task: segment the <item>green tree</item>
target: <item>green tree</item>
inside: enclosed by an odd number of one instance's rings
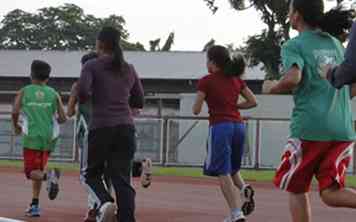
[[[280,58],[281,44],[290,38],[289,31],[290,33],[290,25],[288,22],[289,1],[283,0],[227,0],[235,10],[242,11],[251,8],[253,8],[261,13],[261,20],[265,23],[266,27],[260,33],[249,37],[245,44],[244,49],[250,59],[251,65],[263,64],[267,79],[278,79],[280,76],[280,65],[281,63]],[[204,0],[208,5],[214,14],[219,8],[215,5],[216,0]],[[336,4],[341,4],[344,0],[336,0]]]
[[[80,50],[93,49],[95,46],[96,35],[101,28],[108,25],[116,27],[120,32],[122,40],[123,49],[138,50],[144,50],[143,45],[138,43],[130,43],[127,41],[129,34],[125,27],[125,21],[123,17],[115,15],[111,15],[105,18],[98,18],[92,15],[88,15],[84,13],[83,9],[73,4],[65,4],[58,7],[47,7],[39,9],[36,13],[30,13],[17,9],[8,13],[0,23],[0,48],[9,49],[41,49],[54,50],[52,49],[62,50],[66,49],[71,50]]]

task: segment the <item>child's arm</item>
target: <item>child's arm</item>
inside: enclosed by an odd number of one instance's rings
[[[206,94],[204,92],[200,91],[198,91],[197,94],[194,105],[193,106],[192,111],[193,109],[193,114],[195,115],[199,115],[201,112],[204,101],[206,97]]]
[[[279,94],[288,93],[295,89],[298,85],[300,82],[302,78],[302,73],[298,66],[294,65],[295,66],[292,66],[282,78],[280,81],[276,82],[274,86],[272,86],[268,93],[273,94]]]
[[[76,105],[78,101],[77,98],[77,83],[74,83],[72,86],[71,92],[67,106],[67,116],[70,117],[74,116],[76,113]]]
[[[356,95],[356,83],[355,83],[351,85],[350,88],[350,93],[351,99],[355,97]]]
[[[253,108],[257,106],[257,102],[256,97],[250,89],[246,86],[241,92],[241,95],[244,97],[245,101],[237,104],[237,108],[240,109],[248,109]]]
[[[21,108],[22,99],[23,95],[23,91],[21,89],[17,94],[15,98],[12,113],[12,121],[15,132],[16,136],[17,135],[21,134],[21,126],[19,124],[19,119]]]
[[[62,124],[62,123],[66,122],[67,119],[66,116],[64,109],[64,106],[60,95],[58,93],[57,100],[57,109],[58,117],[57,119],[58,123]]]

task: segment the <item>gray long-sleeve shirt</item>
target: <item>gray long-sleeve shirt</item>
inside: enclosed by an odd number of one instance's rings
[[[355,83],[356,81],[356,22],[355,22],[352,27],[352,28],[349,39],[350,39],[347,49],[346,48],[345,58],[344,62],[339,66],[334,68],[331,72],[331,80],[330,80],[333,86],[337,88],[341,88],[343,85],[348,84]]]
[[[133,123],[133,117],[131,112],[131,108],[142,108],[144,101],[144,94],[142,85],[134,68],[131,64],[125,73],[119,73],[109,68],[111,67],[112,57],[107,56],[94,59],[86,63],[82,69],[81,76],[79,82],[78,90],[79,102],[83,103],[90,99],[92,104],[92,116],[90,124],[90,129],[109,127],[125,124],[132,125]]]

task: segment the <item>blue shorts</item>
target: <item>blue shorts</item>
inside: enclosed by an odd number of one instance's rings
[[[204,166],[204,174],[208,176],[235,175],[240,169],[244,149],[245,127],[245,123],[229,122],[225,123],[221,123],[210,126],[209,130],[209,134],[207,146],[207,155]]]

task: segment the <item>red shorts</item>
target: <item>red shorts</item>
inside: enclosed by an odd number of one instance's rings
[[[24,170],[27,178],[30,179],[30,175],[32,171],[37,170],[43,170],[46,168],[49,157],[49,152],[47,151],[42,151],[27,149],[25,147],[24,151],[23,156],[24,154]]]
[[[282,161],[277,170],[274,180],[274,184],[283,190],[294,193],[307,193],[310,189],[314,174],[319,184],[319,190],[321,191],[328,188],[334,184],[338,184],[340,188],[345,186],[345,173],[352,158],[353,142],[328,142],[306,141],[295,139],[289,139],[286,146],[285,151],[282,157]]]

